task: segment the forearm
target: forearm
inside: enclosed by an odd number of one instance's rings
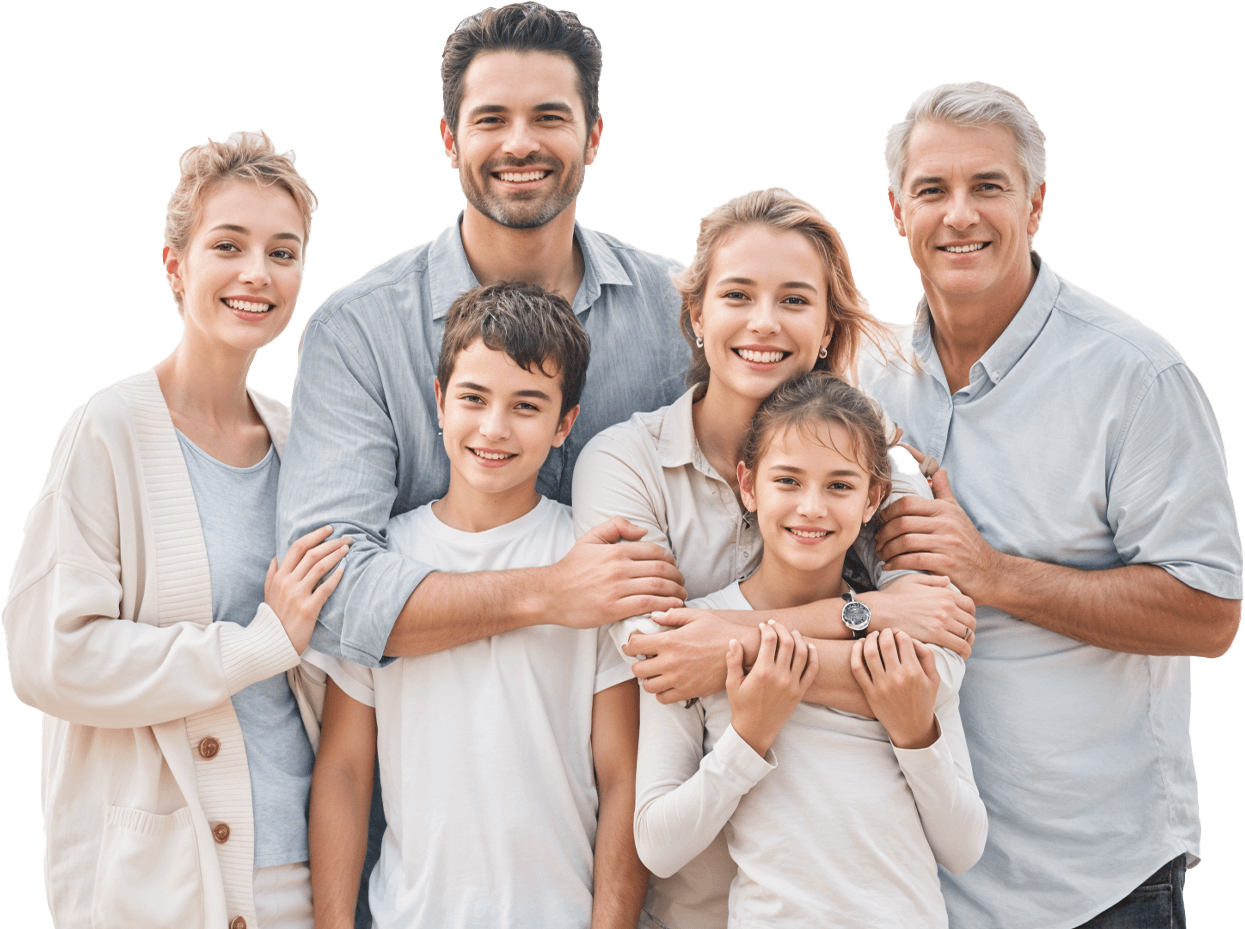
[[[634,781],[612,785],[610,789],[600,791],[597,834],[594,855],[592,928],[600,929],[633,929],[638,921],[647,886],[649,874],[637,855],[632,822],[635,800]]]
[[[870,718],[874,715],[851,669],[850,662],[853,640],[823,640],[809,639],[809,644],[816,646],[819,663],[816,678],[804,695],[803,702],[820,705]]]
[[[553,621],[555,609],[548,596],[547,568],[522,569],[465,573],[432,572],[417,586],[402,608],[389,636],[384,652],[386,656],[413,656],[433,653],[524,627]]]
[[[315,922],[317,929],[353,929],[356,904],[366,851],[369,813],[372,789],[372,775],[349,771],[322,759],[317,762],[312,785],[308,829]]]
[[[1090,645],[1121,652],[1154,655],[1196,655],[1213,658],[1224,653],[1233,641],[1240,620],[1240,601],[1222,599],[1187,586],[1158,565],[1136,565],[1104,570],[1088,571],[997,553],[997,560],[991,572],[992,584],[978,596],[980,601],[1017,617]]]

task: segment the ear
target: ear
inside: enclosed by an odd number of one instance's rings
[[[458,169],[458,156],[454,136],[445,119],[440,119],[440,132],[445,152],[449,158],[451,168]]]
[[[1046,184],[1044,181],[1039,187],[1031,200],[1031,213],[1028,224],[1028,235],[1035,235],[1038,229],[1043,208],[1046,189]]]
[[[568,436],[580,410],[580,406],[576,405],[565,414],[559,423],[551,444],[553,448],[561,447]]]
[[[904,225],[902,214],[902,203],[898,201],[893,191],[888,190],[888,195],[896,227],[898,232],[901,236],[906,237],[906,231]]]
[[[881,486],[875,483],[871,486],[868,497],[868,503],[862,519],[862,524],[868,523],[876,512],[880,505],[881,501]]]
[[[689,312],[689,319],[694,335],[698,337],[702,337],[702,327],[703,305],[701,302],[691,301],[688,308]]]
[[[820,350],[827,350],[833,338],[835,327],[834,322],[828,319],[826,330],[822,338],[819,346]]]
[[[182,293],[182,287],[180,271],[180,259],[177,253],[169,246],[165,246],[162,251],[162,261],[164,265],[168,282],[174,293]]]
[[[601,135],[603,128],[603,119],[599,115],[589,134],[586,146],[584,159],[585,165],[589,165],[594,162],[600,142]]]
[[[436,402],[438,427],[443,430],[444,428],[444,395],[438,378],[434,378],[434,394]]]
[[[756,512],[756,497],[752,474],[742,460],[737,465],[737,478],[740,490],[741,499],[746,509],[750,512]]]

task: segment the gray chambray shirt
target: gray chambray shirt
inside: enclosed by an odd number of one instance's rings
[[[316,650],[375,668],[380,663],[390,630],[408,596],[432,568],[387,550],[388,519],[439,498],[448,488],[450,466],[438,431],[433,384],[447,311],[458,294],[478,285],[461,244],[460,218],[434,241],[398,256],[331,296],[312,317],[304,335],[292,403],[292,424],[281,468],[276,533],[282,547],[325,523],[355,538],[341,583],[322,611],[311,642]],[[572,306],[591,339],[591,358],[579,416],[564,446],[552,450],[539,475],[538,492],[569,505],[572,473],[581,448],[598,432],[633,415],[669,404],[681,394],[690,354],[678,326],[680,300],[670,280],[678,265],[576,225],[575,237],[584,257],[584,275]]]

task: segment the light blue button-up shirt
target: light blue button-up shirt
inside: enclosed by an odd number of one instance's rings
[[[1212,410],[1196,379],[1170,345],[1126,314],[1062,280],[1035,256],[1038,272],[1034,287],[1007,329],[972,368],[968,385],[952,395],[933,343],[930,312],[924,300],[905,339],[924,370],[865,361],[861,378],[914,445],[946,465],[956,497],[990,545],[1009,554],[1092,571],[1136,564],[1157,564],[1188,585],[1226,599],[1242,597],[1242,554],[1220,435]],[[1163,864],[1183,852],[1198,855],[1197,795],[1189,738],[1189,659],[1123,654],[1078,642],[990,607],[977,608],[977,634],[961,692],[961,708],[977,782],[989,814],[989,840],[981,862],[961,876],[942,873],[942,886],[953,928],[1061,929],[1077,925],[1125,896]]]
[[[397,614],[430,567],[386,549],[389,516],[410,511],[442,496],[448,488],[450,465],[438,432],[433,384],[447,311],[458,294],[478,284],[466,258],[458,221],[432,242],[395,258],[330,297],[312,317],[304,335],[292,403],[292,423],[282,465],[278,506],[278,538],[282,546],[325,524],[355,537],[342,581],[322,611],[311,643],[318,651],[377,667]],[[671,402],[681,394],[690,353],[678,327],[680,300],[670,280],[676,264],[577,225],[574,234],[584,259],[584,277],[571,305],[591,338],[591,358],[578,419],[566,443],[552,450],[537,479],[539,493],[569,504],[573,467],[583,445],[602,428]]]

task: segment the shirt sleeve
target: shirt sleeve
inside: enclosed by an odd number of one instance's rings
[[[958,685],[963,676],[964,660],[954,653],[939,647],[933,647],[941,679],[935,712],[940,732],[939,738],[929,747],[921,749],[893,749],[916,803],[924,832],[937,862],[956,875],[976,864],[984,849],[987,832],[987,813],[976,787],[959,710]]]
[[[109,422],[110,415],[127,415],[119,409],[107,409],[107,396],[92,402],[105,407],[98,422],[87,407],[77,412],[63,432],[43,492],[30,513],[3,616],[14,689],[23,702],[71,723],[106,728],[137,728],[178,719],[216,706],[251,684],[295,667],[300,660],[277,616],[263,603],[250,625],[185,620],[158,626],[128,614],[122,580],[123,537],[132,536],[135,514],[124,520],[118,508],[141,491],[132,486],[131,473],[113,457],[117,433],[126,428]]]
[[[303,661],[325,672],[348,697],[371,708],[375,709],[375,685],[373,669],[365,667],[353,662],[327,655],[310,648],[303,656]]]
[[[665,502],[659,480],[639,449],[635,449],[612,434],[600,434],[589,441],[579,456],[574,472],[572,500],[575,534],[578,539],[587,531],[620,515],[645,530],[644,540],[656,542],[671,551],[671,547],[663,523]],[[620,651],[634,632],[655,632],[663,629],[645,615],[611,623],[606,629]],[[639,659],[624,656],[629,665]]]
[[[597,647],[597,662],[594,686],[594,695],[616,685],[633,679],[628,662],[620,652],[612,636],[608,627],[599,627],[596,631]]]
[[[1121,435],[1109,477],[1107,515],[1119,557],[1127,564],[1152,564],[1160,566],[1187,585],[1222,598],[1242,598],[1242,548],[1228,481],[1224,447],[1211,406],[1192,372],[1184,364],[1175,364],[1159,372],[1135,403],[1135,412]]]
[[[304,336],[292,401],[291,427],[282,462],[278,499],[278,540],[285,545],[326,524],[333,526],[333,537],[351,535],[355,540],[346,558],[342,581],[322,609],[311,641],[314,649],[370,666],[380,665],[391,629],[412,591],[433,568],[386,549],[386,528],[397,493],[398,442],[372,356],[322,321],[313,319]]]
[[[658,877],[669,877],[711,845],[736,808],[742,796],[776,765],[772,751],[762,758],[729,727],[708,754],[704,754],[704,708],[700,701],[687,708],[681,703],[661,705],[654,695],[642,691],[640,741],[637,765],[635,831],[637,851],[643,863]]]

